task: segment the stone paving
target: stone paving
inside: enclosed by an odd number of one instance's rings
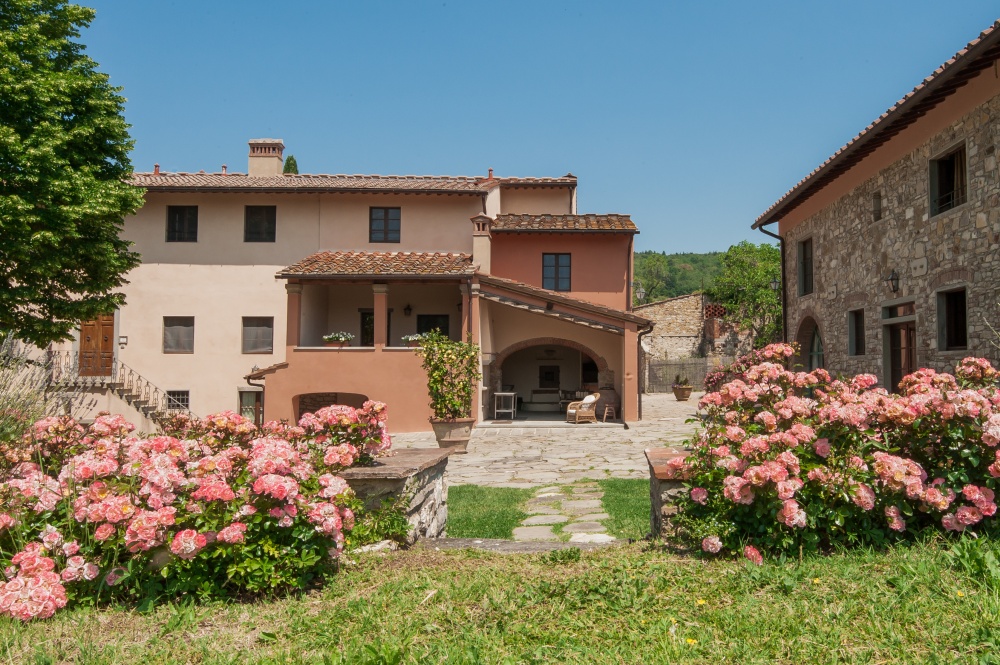
[[[571,543],[609,543],[617,540],[608,534],[601,521],[608,518],[608,514],[603,512],[602,501],[603,493],[596,482],[584,481],[565,486],[549,486],[538,489],[533,498],[527,501],[523,509],[529,515],[513,533],[513,541],[567,541]]]
[[[568,485],[586,479],[648,477],[648,468],[644,455],[645,448],[666,446],[681,448],[681,442],[694,434],[697,424],[684,422],[695,416],[700,393],[694,393],[689,401],[677,402],[672,394],[643,395],[644,421],[628,424],[628,430],[621,423],[571,424],[559,422],[514,422],[508,425],[486,425],[475,428],[467,454],[449,457],[446,477],[449,485],[469,484],[528,488],[546,485]],[[437,447],[432,433],[394,434],[393,447]]]

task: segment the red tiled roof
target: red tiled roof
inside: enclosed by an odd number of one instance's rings
[[[408,252],[339,252],[323,251],[311,255],[277,273],[277,278],[302,277],[310,278],[325,277],[434,277],[470,275],[474,272],[470,254]]]
[[[501,288],[557,303],[576,309],[598,314],[611,318],[646,325],[652,322],[648,319],[638,315],[565,295],[561,293],[529,285],[522,282],[492,275],[479,274],[478,279],[481,285],[493,286]]]
[[[574,186],[578,183],[576,176],[568,172],[565,176],[556,178],[511,177],[501,178],[498,179],[501,185],[512,187],[549,186]]]
[[[284,192],[314,193],[321,192],[364,192],[373,191],[464,194],[481,194],[508,182],[559,185],[576,185],[576,177],[548,178],[488,178],[469,176],[366,175],[326,174],[289,174],[267,177],[251,177],[243,173],[198,173],[170,172],[150,173],[133,173],[132,184],[156,192],[244,192],[249,191],[265,193]]]
[[[500,214],[492,224],[492,231],[509,232],[571,232],[638,233],[637,228],[628,215],[612,214],[601,215],[593,214],[578,215],[526,214]]]
[[[131,184],[155,191],[201,191],[222,192],[245,191],[272,192],[315,192],[338,191],[347,192],[388,191],[459,193],[483,193],[498,185],[483,178],[456,176],[396,176],[366,175],[307,175],[291,174],[267,177],[253,177],[240,173],[172,173],[162,172],[158,174],[148,173],[134,173]]]
[[[1000,56],[1000,19],[940,66],[929,76],[822,164],[798,183],[756,219],[753,229],[775,222],[856,164],[952,94],[984,69],[991,66]]]

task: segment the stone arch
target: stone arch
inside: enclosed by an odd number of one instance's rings
[[[820,341],[820,353],[823,354],[822,344],[823,336],[819,325],[815,318],[811,315],[806,315],[800,322],[795,338],[799,348],[798,354],[795,358],[795,364],[800,366],[807,371],[815,368],[810,366],[811,353],[815,353],[813,346],[817,334]],[[825,363],[821,354],[819,367],[822,367]]]
[[[501,391],[502,378],[501,369],[504,361],[514,353],[533,347],[550,345],[567,347],[580,352],[591,358],[598,367],[598,386],[614,386],[614,371],[610,369],[609,365],[606,359],[588,347],[578,342],[564,338],[550,337],[539,337],[517,342],[507,347],[495,355],[492,360],[484,369],[485,373],[484,380],[485,385],[493,392]]]

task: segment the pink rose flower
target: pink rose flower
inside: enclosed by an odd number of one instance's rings
[[[829,442],[827,438],[822,438],[817,440],[814,444],[814,449],[817,455],[823,458],[827,458],[830,453],[831,448]]]
[[[708,494],[707,490],[700,487],[696,487],[691,490],[690,495],[692,500],[697,503],[703,505],[707,502]]]
[[[744,557],[756,565],[760,566],[763,565],[763,558],[760,552],[753,545],[747,545],[744,549]]]

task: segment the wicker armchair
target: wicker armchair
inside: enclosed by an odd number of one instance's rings
[[[582,422],[597,422],[596,408],[597,403],[601,396],[600,393],[594,393],[589,395],[580,401],[571,402],[567,407],[566,416],[566,422],[570,422],[578,424]]]

